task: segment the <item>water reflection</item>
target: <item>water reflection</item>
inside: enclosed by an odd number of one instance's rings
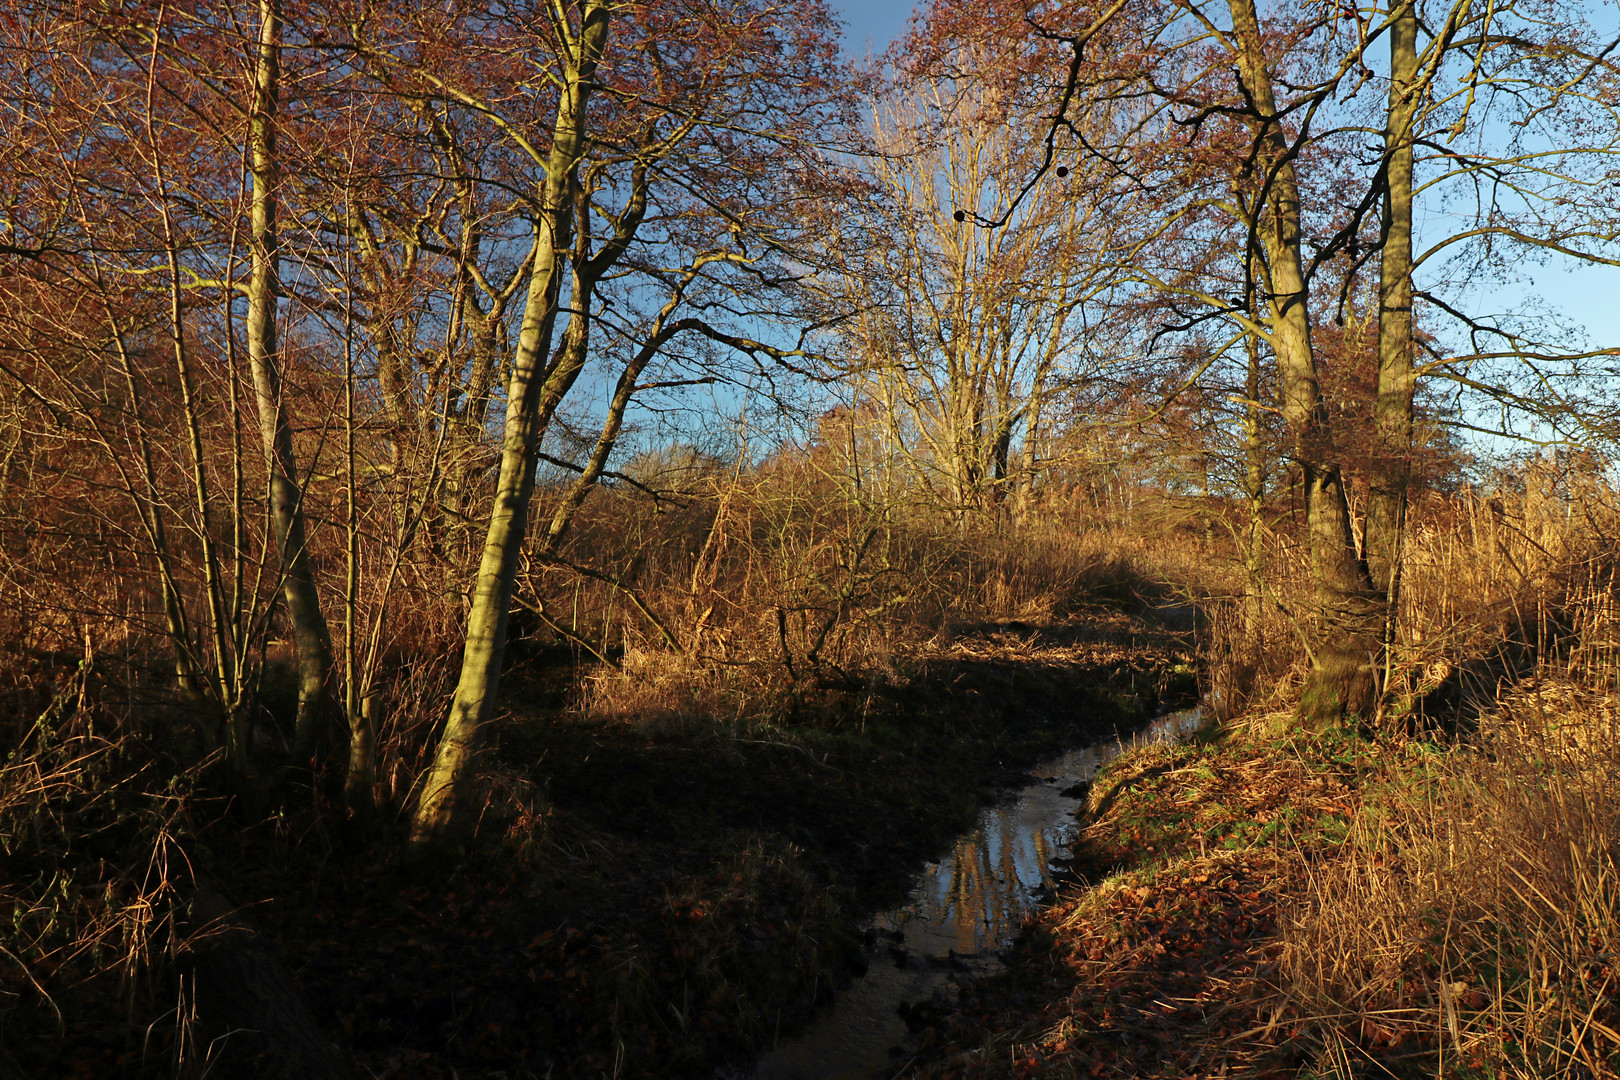
[[[897,1006],[953,990],[956,978],[987,973],[999,966],[995,953],[1012,941],[1022,922],[1054,887],[1053,860],[1063,857],[1078,828],[1075,816],[1084,788],[1101,766],[1127,748],[1153,741],[1179,741],[1196,732],[1202,720],[1197,708],[1162,716],[1127,740],[1113,740],[1070,752],[1031,770],[1036,781],[1006,803],[983,810],[974,829],[959,838],[948,856],[924,868],[906,906],[879,914],[873,921],[883,947],[873,956],[871,968],[802,1035],[782,1042],[758,1063],[756,1080],[863,1080],[888,1064],[890,1048],[901,1042],[907,1032]]]

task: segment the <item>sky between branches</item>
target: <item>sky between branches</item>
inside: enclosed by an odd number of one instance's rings
[[[1620,269],[1584,266],[1557,260],[1544,266],[1527,268],[1525,279],[1516,285],[1487,292],[1482,290],[1474,299],[1471,314],[1500,313],[1538,299],[1554,308],[1573,324],[1584,325],[1589,345],[1596,347],[1620,347]],[[912,0],[833,0],[833,9],[843,22],[845,51],[856,57],[880,53],[904,32],[915,5]],[[1615,22],[1614,4],[1588,0],[1594,20],[1599,26],[1612,27]]]

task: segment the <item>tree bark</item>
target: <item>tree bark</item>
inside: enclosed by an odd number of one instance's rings
[[[1244,618],[1245,646],[1252,650],[1260,649],[1264,609],[1264,559],[1265,451],[1262,438],[1262,416],[1259,398],[1261,387],[1261,361],[1259,336],[1252,332],[1248,336],[1248,366],[1246,382],[1246,399],[1243,423],[1245,462],[1245,491],[1248,519],[1244,547],[1245,579]]]
[[[1399,598],[1400,565],[1410,479],[1414,397],[1412,296],[1414,127],[1419,92],[1416,9],[1414,0],[1406,0],[1392,12],[1388,125],[1386,131],[1386,192],[1383,211],[1379,306],[1379,361],[1374,420],[1378,459],[1372,468],[1366,530],[1366,548],[1372,583],[1385,597],[1384,650],[1394,645]]]
[[[1311,726],[1325,726],[1351,715],[1369,717],[1375,700],[1374,664],[1381,640],[1366,566],[1357,555],[1342,475],[1319,382],[1312,344],[1307,283],[1304,279],[1300,199],[1290,148],[1278,119],[1274,90],[1266,64],[1254,0],[1229,0],[1239,72],[1254,112],[1251,118],[1266,197],[1259,233],[1269,271],[1272,342],[1277,361],[1283,414],[1293,439],[1293,455],[1301,470],[1306,506],[1308,541],[1317,623],[1311,649],[1311,666],[1300,704],[1300,718]]]
[[[468,805],[480,733],[493,714],[498,690],[510,605],[533,492],[541,419],[541,402],[550,381],[547,363],[557,312],[561,278],[569,249],[577,169],[585,144],[585,114],[598,63],[605,48],[611,11],[609,0],[582,0],[580,29],[564,41],[565,70],[534,240],[534,255],[520,334],[511,369],[498,482],[467,626],[461,672],[444,731],[411,827],[410,846],[419,854],[448,847],[464,835],[471,811]]]
[[[282,399],[277,332],[277,298],[279,291],[279,243],[277,233],[279,164],[275,145],[282,27],[279,0],[260,0],[260,26],[249,133],[249,153],[252,181],[251,222],[251,268],[246,326],[247,346],[268,469],[272,523],[281,565],[283,593],[296,651],[299,686],[293,753],[302,761],[312,753],[332,719],[329,680],[332,658],[328,626],[322,613],[308,551],[300,487],[290,427]]]

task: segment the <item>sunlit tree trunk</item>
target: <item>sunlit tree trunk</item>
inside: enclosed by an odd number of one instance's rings
[[[1254,0],[1229,0],[1239,73],[1254,113],[1252,120],[1258,145],[1257,167],[1265,171],[1267,203],[1259,232],[1269,270],[1272,336],[1284,414],[1293,443],[1292,453],[1301,470],[1307,513],[1308,544],[1318,626],[1311,649],[1311,667],[1300,705],[1301,719],[1312,725],[1328,724],[1349,715],[1370,716],[1375,697],[1374,664],[1381,640],[1365,565],[1357,556],[1343,481],[1320,388],[1312,344],[1307,285],[1303,273],[1301,206],[1293,161],[1279,121],[1273,87],[1265,59]]]
[[[460,677],[441,741],[413,821],[410,845],[418,851],[448,846],[463,832],[472,808],[468,805],[480,732],[492,715],[497,697],[510,604],[534,486],[540,428],[540,407],[548,379],[547,364],[570,237],[578,164],[585,145],[585,113],[597,66],[606,44],[610,12],[608,0],[582,0],[579,31],[571,33],[563,19],[555,23],[565,36],[562,84],[538,220],[522,325],[510,374],[498,480],[468,622]]]
[[[1261,354],[1258,334],[1252,332],[1247,336],[1248,364],[1245,390],[1246,396],[1243,424],[1245,463],[1244,483],[1247,506],[1247,529],[1244,546],[1245,577],[1244,628],[1250,647],[1257,647],[1260,639],[1264,605],[1263,515],[1265,503],[1265,451],[1259,395],[1261,388]]]
[[[1034,505],[1037,475],[1041,465],[1038,441],[1041,435],[1044,407],[1050,376],[1062,351],[1064,327],[1073,309],[1066,297],[1054,316],[1048,334],[1048,340],[1035,371],[1023,423],[1023,440],[1020,452],[1020,465],[1016,482],[1014,519],[1019,528],[1027,525]]]
[[[1372,471],[1366,529],[1368,562],[1374,586],[1386,596],[1384,648],[1393,645],[1399,600],[1400,556],[1407,508],[1414,399],[1412,294],[1414,126],[1419,94],[1416,4],[1408,0],[1394,10],[1390,29],[1391,71],[1385,151],[1387,176],[1381,258],[1379,323],[1379,359],[1375,421],[1378,459]]]
[[[346,498],[345,545],[346,564],[343,629],[344,709],[350,729],[348,764],[345,780],[345,799],[354,812],[369,813],[375,804],[376,750],[372,710],[368,708],[376,698],[362,689],[362,680],[370,687],[369,674],[357,658],[361,562],[359,496],[357,471],[355,370],[353,305],[351,296],[346,298],[345,353],[343,400],[345,493]]]
[[[260,22],[249,132],[249,163],[253,184],[251,207],[251,269],[245,332],[264,448],[268,463],[272,524],[280,558],[284,599],[296,649],[299,687],[294,749],[301,761],[309,755],[333,718],[329,703],[332,656],[328,628],[321,609],[307,547],[306,531],[291,430],[283,400],[277,334],[277,297],[279,290],[279,243],[277,233],[277,186],[279,178],[276,138],[282,23],[278,0],[260,0]]]

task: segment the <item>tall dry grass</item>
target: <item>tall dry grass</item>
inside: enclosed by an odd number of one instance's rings
[[[1476,743],[1407,771],[1409,783],[1362,813],[1343,851],[1314,870],[1307,895],[1286,925],[1281,970],[1289,998],[1321,1038],[1359,1048],[1358,1058],[1375,1058],[1394,1068],[1407,1063],[1412,1075],[1522,1077],[1615,1076],[1620,1061],[1620,780],[1620,731],[1616,697],[1561,681],[1532,684],[1505,695]]]
[[[6,1018],[4,1063],[26,1075],[50,1063],[52,1045],[96,1046],[127,1064],[130,1076],[151,1069],[167,1075],[186,1075],[197,1049],[187,1044],[183,1006],[174,995],[170,958],[178,896],[191,877],[179,839],[188,831],[181,819],[194,810],[195,773],[174,774],[129,736],[110,739],[84,731],[81,712],[48,713],[0,767],[0,904],[9,914],[0,927],[0,1011]]]
[[[1389,690],[1379,724],[1402,723],[1414,728],[1434,720],[1478,714],[1490,706],[1499,689],[1540,668],[1613,686],[1620,678],[1620,632],[1616,618],[1620,578],[1620,494],[1605,479],[1598,462],[1575,456],[1535,460],[1519,471],[1450,493],[1426,492],[1410,508],[1400,584],[1397,635],[1382,662],[1381,676]],[[1305,672],[1306,644],[1314,634],[1311,574],[1300,515],[1281,502],[1265,511],[1259,581],[1247,581],[1238,551],[1248,526],[1236,507],[1213,505],[1208,512],[1231,542],[1209,547],[1199,580],[1206,581],[1204,661],[1212,692],[1227,715],[1287,707]]]
[[[1446,705],[1469,701],[1480,708],[1493,700],[1499,684],[1524,675],[1538,665],[1551,665],[1569,677],[1612,683],[1616,676],[1616,554],[1620,531],[1620,507],[1615,490],[1589,467],[1543,460],[1527,468],[1519,483],[1484,491],[1469,488],[1453,498],[1430,500],[1416,511],[1406,545],[1400,618],[1403,636],[1389,672],[1391,684],[1411,708],[1423,710],[1426,698],[1441,692]]]
[[[1522,487],[1432,502],[1414,519],[1401,616],[1410,633],[1397,652],[1392,684],[1415,711],[1427,704],[1462,722],[1436,743],[1413,742],[1359,812],[1345,846],[1311,867],[1306,892],[1284,927],[1280,986],[1290,1009],[1320,1052],[1317,1074],[1500,1077],[1608,1077],[1620,1075],[1620,720],[1620,667],[1615,606],[1620,522],[1613,491],[1590,469],[1563,469],[1545,461],[1529,470]]]
[[[1093,605],[1132,606],[1164,602],[1160,580],[1168,573],[1193,574],[1201,559],[1183,532],[1129,533],[1088,520],[1083,508],[1056,501],[1022,523],[988,517],[964,519],[924,502],[855,489],[807,459],[778,461],[755,472],[719,469],[682,477],[682,491],[656,502],[623,487],[599,491],[578,515],[562,565],[534,566],[521,585],[537,637],[555,636],[604,661],[585,689],[584,710],[596,718],[678,723],[694,717],[737,718],[788,707],[806,688],[856,684],[891,677],[905,656],[966,628],[993,622],[1055,623]]]

